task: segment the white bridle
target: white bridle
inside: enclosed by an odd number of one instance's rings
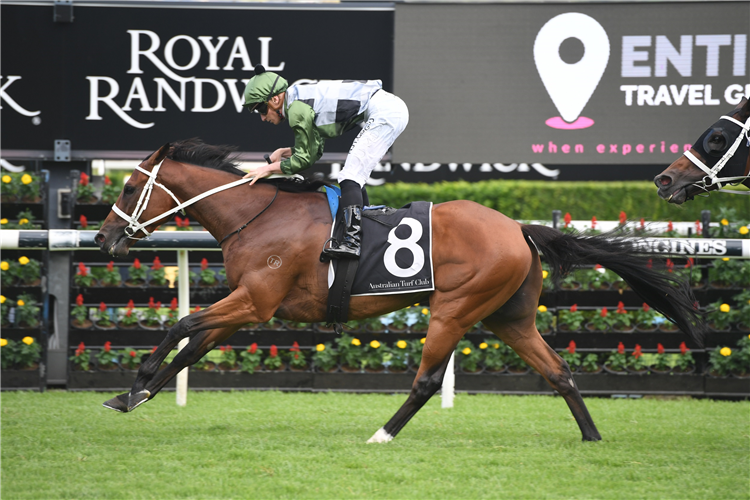
[[[712,185],[717,185],[717,189],[721,190],[723,184],[737,184],[749,178],[750,175],[727,177],[718,177],[718,174],[733,156],[739,147],[743,139],[746,139],[750,145],[750,117],[744,124],[730,116],[721,116],[721,119],[730,121],[740,126],[741,130],[735,141],[718,162],[711,169],[707,166],[688,150],[683,153],[691,162],[707,174],[702,180],[693,184],[695,186],[708,192],[708,187]],[[739,194],[750,195],[749,191],[740,191],[724,190],[724,192]]]
[[[128,238],[136,240],[147,239],[151,234],[145,228],[153,223],[180,211],[185,215],[184,208],[189,206],[202,199],[221,191],[235,187],[252,181],[252,178],[243,178],[228,184],[219,186],[194,197],[184,202],[180,202],[178,198],[164,185],[156,181],[157,176],[162,163],[161,162],[155,166],[151,172],[150,172],[138,166],[135,168],[149,177],[142,191],[132,215],[129,216],[114,203],[112,210],[126,221],[129,225],[123,230]],[[159,187],[172,197],[177,206],[145,222],[138,222],[138,220],[147,208],[154,185]],[[142,231],[146,236],[142,238],[138,238],[134,236],[138,231]]]

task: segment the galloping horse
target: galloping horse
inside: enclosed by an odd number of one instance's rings
[[[691,149],[673,163],[654,179],[660,197],[671,203],[680,204],[692,199],[698,194],[720,189],[727,184],[743,184],[750,188],[750,156],[749,152],[750,138],[750,103],[747,98],[743,98],[738,107],[722,117],[701,135]],[[719,178],[719,173],[725,166],[726,170]]]
[[[330,234],[331,218],[325,195],[313,189],[319,186],[285,180],[264,180],[248,188],[240,172],[228,158],[232,148],[205,145],[196,139],[163,146],[136,168],[95,238],[101,249],[115,256],[125,256],[136,240],[155,230],[183,206],[190,218],[199,221],[221,244],[231,295],[209,307],[180,320],[140,368],[131,391],[103,403],[106,407],[126,413],[155,396],[180,370],[200,360],[211,349],[226,340],[244,324],[266,322],[274,316],[293,321],[314,322],[324,321],[327,298],[327,265],[319,261],[320,250]],[[669,317],[701,345],[704,331],[688,285],[649,267],[646,258],[633,255],[631,243],[606,237],[572,236],[544,226],[519,224],[500,213],[473,202],[456,201],[435,205],[431,211],[435,291],[351,298],[350,319],[360,319],[384,314],[429,298],[431,316],[421,363],[406,402],[368,442],[389,442],[440,387],[451,354],[466,331],[480,320],[549,382],[566,401],[579,426],[584,440],[601,440],[566,362],[545,343],[534,325],[542,285],[541,250],[557,278],[579,265],[601,264],[622,276],[652,307]],[[158,370],[168,353],[186,336],[191,340],[164,369]],[[277,256],[281,266],[266,264],[270,255]],[[220,186],[229,184],[235,186],[218,192]]]

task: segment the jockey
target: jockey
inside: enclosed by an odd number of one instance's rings
[[[313,83],[301,83],[290,86],[284,78],[257,65],[254,77],[247,83],[244,93],[244,107],[259,113],[262,120],[277,125],[284,121],[288,122],[294,133],[294,146],[275,150],[270,156],[270,164],[252,168],[244,177],[255,177],[250,186],[258,179],[274,174],[294,174],[311,166],[322,157],[325,139],[339,136],[358,125],[362,128],[351,146],[344,165],[338,176],[346,225],[344,240],[323,250],[325,254],[333,258],[358,258],[360,254],[361,228],[361,215],[364,187],[372,171],[407,125],[409,116],[407,106],[400,98],[382,89],[381,80],[323,80]]]

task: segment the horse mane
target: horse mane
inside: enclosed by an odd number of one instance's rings
[[[170,152],[166,157],[175,161],[218,170],[230,173],[240,177],[244,176],[245,172],[236,167],[238,158],[235,146],[227,145],[212,145],[204,143],[201,139],[197,137],[170,143]],[[317,191],[320,187],[333,185],[328,182],[316,179],[303,179],[296,177],[284,178],[261,179],[257,182],[267,183],[277,186],[279,190],[293,193]]]

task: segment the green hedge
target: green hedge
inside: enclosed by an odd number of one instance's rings
[[[491,180],[478,182],[457,181],[431,184],[421,183],[391,183],[367,188],[371,204],[384,204],[398,208],[411,201],[425,200],[437,203],[461,199],[472,200],[499,211],[512,218],[522,220],[550,220],[555,209],[570,213],[573,219],[587,220],[594,216],[601,220],[617,220],[621,211],[625,212],[629,219],[688,221],[698,220],[702,210],[711,210],[714,222],[720,213],[728,209],[734,209],[736,214],[744,218],[750,216],[750,196],[713,192],[709,198],[697,198],[681,206],[670,204],[659,198],[654,183],[644,181],[614,182],[563,182],[508,180]]]

